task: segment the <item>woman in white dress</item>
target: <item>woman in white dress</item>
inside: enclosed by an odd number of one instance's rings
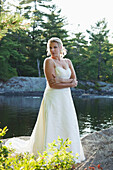
[[[77,85],[77,80],[75,72],[72,64],[70,60],[69,59],[65,59],[63,58],[66,53],[66,49],[63,46],[62,42],[59,38],[55,37],[53,37],[48,41],[47,48],[48,55],[52,55],[48,57],[47,57],[44,62],[44,71],[47,82],[47,84],[43,97],[40,108],[38,117],[34,128],[29,141],[25,142],[18,139],[13,138],[6,143],[6,145],[11,142],[12,142],[12,147],[16,149],[17,152],[28,152],[33,153],[36,155],[38,151],[42,153],[48,145],[48,143],[54,142],[52,141],[54,140],[58,141],[57,140],[59,135],[65,141],[68,137],[72,142],[70,148],[74,156],[77,152],[80,155],[77,161],[78,162],[80,162],[85,159],[80,139],[78,124],[75,110],[71,94],[70,87],[76,87]]]

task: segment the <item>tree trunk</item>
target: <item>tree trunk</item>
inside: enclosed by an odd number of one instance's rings
[[[38,77],[41,77],[40,64],[40,62],[37,58],[37,63],[38,73]]]
[[[98,63],[98,80],[100,80],[101,70],[101,57],[102,59],[101,50],[101,44],[99,42],[99,50],[100,54],[99,52]]]

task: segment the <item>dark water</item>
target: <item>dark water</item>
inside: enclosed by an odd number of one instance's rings
[[[7,137],[29,135],[31,134],[33,128],[36,121],[38,115],[38,111],[41,103],[42,97],[36,97],[30,96],[32,97],[18,96],[0,96],[0,127],[2,128],[5,126],[7,126],[9,130],[5,136],[5,138]],[[107,128],[113,125],[113,97],[108,96],[104,97],[100,97],[96,96],[92,97],[90,96],[89,98],[85,98],[73,97],[74,102],[77,113],[78,120],[79,124],[80,134],[82,136],[84,136],[89,133],[103,129]]]

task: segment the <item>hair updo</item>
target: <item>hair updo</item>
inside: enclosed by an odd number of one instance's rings
[[[67,51],[65,47],[64,47],[62,42],[61,39],[60,39],[56,37],[53,37],[49,39],[47,45],[47,56],[51,55],[50,50],[50,45],[53,41],[54,42],[58,43],[59,47],[62,47],[60,52],[60,56],[63,57],[67,54]]]

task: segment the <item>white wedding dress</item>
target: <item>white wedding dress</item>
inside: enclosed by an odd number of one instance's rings
[[[50,88],[48,84],[48,82],[45,90],[40,108],[38,117],[35,126],[31,135],[30,140],[26,141],[21,139],[16,138],[12,138],[7,141],[5,145],[9,147],[9,143],[12,143],[10,147],[15,148],[17,153],[24,152],[28,152],[32,153],[37,154],[37,150],[42,153],[48,145],[48,143],[54,142],[53,141],[53,139],[57,141],[58,137],[58,136],[64,140],[68,138],[72,141],[71,145],[70,146],[70,150],[72,150],[74,156],[77,152],[80,155],[78,159],[75,161],[79,162],[83,161],[85,159],[84,154],[81,143],[79,134],[79,130],[78,125],[76,113],[73,102],[71,94],[70,88],[56,89]],[[55,70],[57,78],[58,77],[64,78],[65,79],[69,79],[71,75],[71,71],[69,67],[66,69],[56,65]]]

